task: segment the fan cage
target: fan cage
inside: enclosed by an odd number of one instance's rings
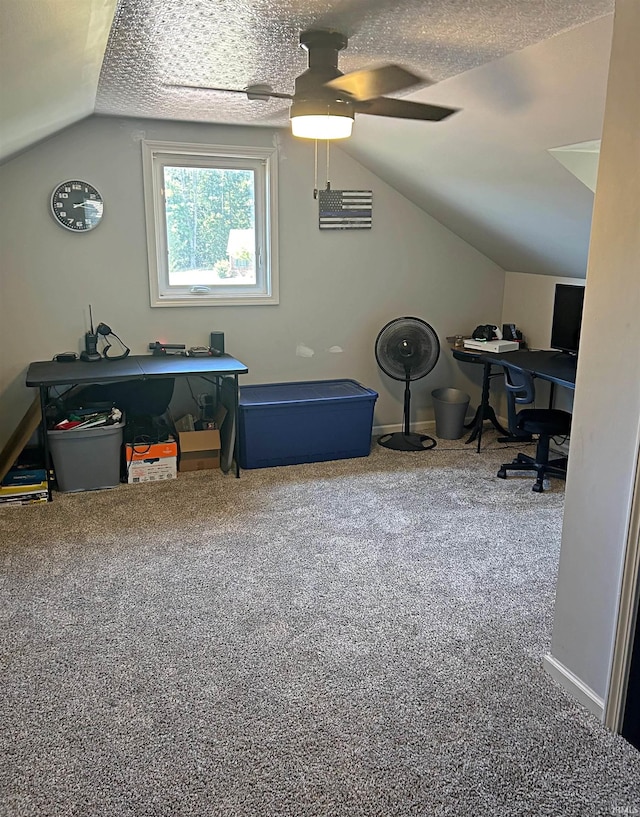
[[[427,322],[419,318],[406,316],[392,320],[381,329],[375,342],[375,353],[378,366],[392,379],[403,381],[407,379],[414,381],[426,376],[436,365],[440,352],[440,343],[436,332]]]

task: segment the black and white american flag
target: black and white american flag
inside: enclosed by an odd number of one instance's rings
[[[320,230],[335,229],[371,229],[372,219],[372,190],[319,190],[319,226]]]

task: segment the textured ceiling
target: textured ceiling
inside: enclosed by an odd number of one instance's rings
[[[436,82],[409,95],[415,101],[462,108],[460,113],[440,123],[418,122],[357,114],[353,136],[340,147],[473,246],[507,270],[575,276],[585,275],[593,194],[552,157],[548,149],[601,137],[614,0],[335,0],[322,2],[311,0],[121,0],[6,0],[0,4],[0,162],[95,111],[100,114],[236,124],[287,125],[287,103],[250,101],[244,96],[164,87],[173,82],[243,88],[250,84],[269,83],[275,90],[292,93],[295,78],[306,69],[306,56],[298,44],[300,31],[313,27],[337,29],[349,37],[348,49],[340,53],[339,67],[344,72],[393,60]]]
[[[267,83],[280,92],[292,93],[294,80],[306,67],[306,56],[298,44],[300,31],[310,28],[333,28],[349,36],[349,47],[340,54],[339,67],[342,72],[390,61],[398,62],[437,82],[462,73],[612,11],[614,0],[402,0],[393,3],[380,0],[214,0],[183,0],[179,3],[168,3],[164,0],[120,0],[107,46],[98,91],[96,109],[97,113],[256,125],[287,124],[287,107],[280,100],[250,101],[245,97],[208,91],[170,89],[164,85],[185,83],[242,89],[251,84]]]

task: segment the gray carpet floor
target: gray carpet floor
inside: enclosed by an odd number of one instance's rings
[[[175,481],[56,496],[50,505],[0,510],[2,573],[0,814],[10,817],[182,817],[187,815],[357,817],[405,815],[603,815],[640,812],[640,754],[565,694],[541,668],[550,640],[564,492],[559,481],[542,495],[532,494],[530,474],[496,480],[497,466],[513,456],[488,433],[481,455],[460,442],[442,441],[435,451],[408,455],[374,446],[366,458],[243,472],[240,480],[215,472],[184,474]]]

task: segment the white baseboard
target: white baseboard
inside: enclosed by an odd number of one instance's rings
[[[543,660],[543,666],[551,677],[602,722],[604,718],[604,700],[579,678],[552,655],[546,654]]]
[[[372,436],[376,437],[380,435],[393,433],[402,432],[404,427],[402,423],[394,424],[373,426],[372,431]],[[411,431],[417,433],[432,433],[435,429],[435,420],[427,420],[429,421],[411,422]]]
[[[376,437],[384,434],[388,434],[403,431],[403,423],[393,424],[373,426],[372,431],[372,436]],[[431,420],[414,422],[411,423],[411,431],[415,433],[424,433],[431,434],[435,432],[435,419]],[[472,415],[465,418],[464,422],[467,423],[471,421]]]

